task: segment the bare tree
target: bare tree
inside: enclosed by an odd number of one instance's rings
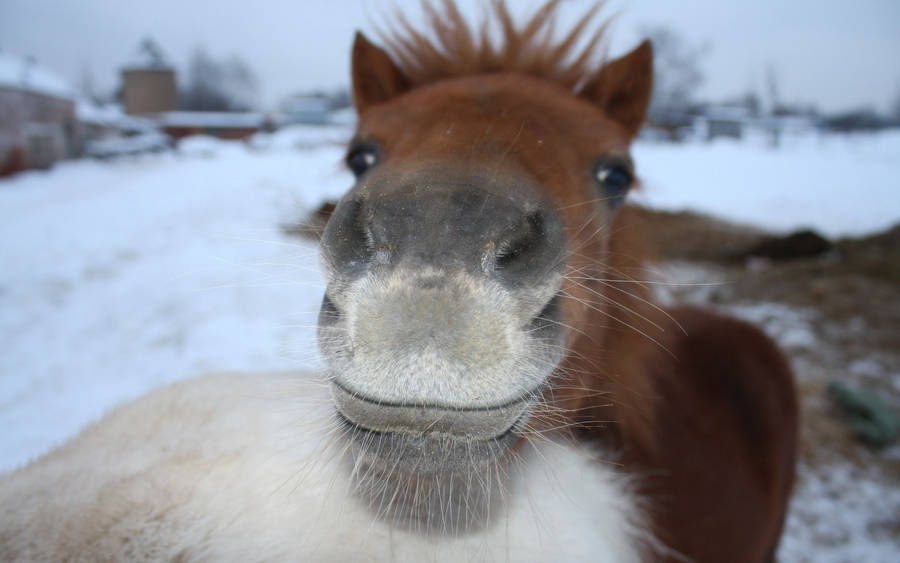
[[[740,104],[747,109],[747,110],[752,117],[757,117],[761,115],[762,108],[762,104],[759,97],[756,92],[748,91],[739,99]]]
[[[95,82],[93,73],[89,64],[83,63],[81,68],[79,77],[77,83],[77,89],[80,95],[91,102],[97,104],[101,103],[102,97],[99,93]]]
[[[900,126],[900,93],[899,91],[896,97],[891,108],[891,119],[896,126]]]
[[[780,96],[780,83],[779,76],[773,63],[769,63],[766,68],[765,78],[767,95],[768,95],[769,109],[770,113],[777,114],[782,104]]]
[[[191,58],[188,69],[187,85],[182,94],[182,105],[184,109],[198,111],[228,111],[228,101],[221,90],[223,73],[218,63],[211,58],[203,47],[198,47],[194,52]]]
[[[224,77],[224,90],[229,98],[232,110],[249,110],[257,105],[258,91],[258,81],[255,74],[245,61],[235,55],[222,64]]]
[[[665,26],[649,26],[641,29],[642,35],[650,39],[654,48],[655,67],[654,72],[654,90],[650,109],[651,115],[662,112],[681,111],[686,109],[695,102],[696,89],[703,83],[703,74],[700,67],[703,58],[710,48],[704,44],[692,44],[672,28]]]
[[[196,49],[189,64],[187,85],[182,94],[182,107],[189,110],[202,111],[246,111],[255,106],[257,94],[257,80],[255,75],[247,64],[241,59],[235,56],[225,61],[219,61],[211,57],[203,47]]]
[[[149,37],[145,37],[142,41],[139,47],[139,53],[142,58],[143,66],[151,68],[168,68],[169,65],[163,52],[156,41]]]

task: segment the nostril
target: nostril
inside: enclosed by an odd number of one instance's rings
[[[374,238],[365,215],[362,202],[358,200],[352,202],[351,217],[348,218],[348,223],[346,226],[346,231],[348,235],[348,241],[354,244],[370,257],[374,255],[375,249]]]
[[[542,310],[531,320],[529,332],[535,337],[544,337],[551,338],[558,334],[560,326],[559,322],[561,314],[561,293],[557,293],[547,302]]]
[[[341,315],[340,311],[335,304],[329,295],[326,293],[323,298],[323,301],[320,308],[319,317],[319,325],[331,325],[335,324]]]
[[[346,275],[357,275],[365,271],[375,256],[375,244],[370,230],[364,202],[359,199],[349,199],[340,203],[333,213],[326,227],[322,240],[322,248],[326,256],[330,258],[329,262]]]
[[[512,233],[498,245],[494,261],[497,269],[507,269],[520,263],[527,263],[537,254],[545,238],[543,214],[539,211],[535,211],[526,215],[523,221],[515,227]]]

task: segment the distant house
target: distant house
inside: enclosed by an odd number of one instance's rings
[[[243,139],[269,126],[270,122],[264,114],[251,112],[197,111],[178,110],[180,105],[175,69],[167,61],[158,45],[151,40],[144,40],[140,45],[135,57],[122,69],[123,88],[122,99],[126,114],[133,116],[139,116],[151,121],[162,133],[175,140],[192,135],[207,135],[224,139]]]
[[[644,128],[640,132],[641,138],[648,140],[682,141],[691,136],[694,131],[696,116],[691,110],[693,108],[651,108]]]
[[[698,125],[703,137],[707,140],[713,140],[717,138],[723,138],[740,139],[744,136],[746,127],[754,118],[748,108],[738,104],[712,104],[703,108],[702,114],[698,119]]]
[[[176,140],[191,135],[202,134],[224,139],[244,139],[257,132],[269,128],[270,123],[265,114],[253,112],[212,112],[190,111],[173,111],[154,114],[153,119],[163,132]]]
[[[101,140],[156,131],[158,126],[150,119],[132,116],[125,114],[120,106],[113,104],[100,105],[92,103],[84,99],[79,99],[76,103],[76,117],[80,126],[81,138],[86,142]]]
[[[148,152],[167,150],[171,144],[171,139],[160,131],[155,123],[149,119],[127,115],[122,110],[120,106],[113,104],[97,105],[81,99],[76,102],[76,114],[79,126],[79,139],[82,144],[79,152],[85,156],[97,158],[111,158]]]
[[[122,69],[122,100],[126,113],[132,115],[142,115],[176,110],[178,103],[175,70],[166,60],[158,46],[150,40],[146,40],[141,43],[136,57]]]
[[[74,92],[66,82],[54,73],[38,65],[31,59],[7,53],[0,53],[0,177],[31,168],[48,168],[56,161],[77,154],[77,126],[75,110]]]
[[[324,95],[295,95],[288,98],[281,103],[281,112],[279,120],[280,124],[288,125],[293,124],[309,124],[322,125],[330,123],[332,104],[330,98]]]

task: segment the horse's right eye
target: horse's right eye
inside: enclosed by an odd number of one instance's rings
[[[626,194],[633,183],[633,175],[629,161],[618,158],[607,158],[601,160],[595,165],[594,172],[594,176],[596,181],[606,194],[608,203],[613,210],[617,209],[624,199]]]
[[[369,145],[360,145],[351,149],[346,159],[347,164],[355,176],[359,177],[376,164],[378,159],[377,149],[373,146]]]

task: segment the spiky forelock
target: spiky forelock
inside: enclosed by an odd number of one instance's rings
[[[562,39],[555,39],[555,23],[561,0],[550,0],[522,25],[516,24],[504,0],[492,0],[484,18],[477,30],[464,18],[453,0],[421,0],[430,33],[426,34],[416,30],[402,14],[398,14],[396,27],[380,34],[391,55],[412,86],[418,86],[453,77],[500,72],[516,72],[541,78],[573,91],[589,79],[600,67],[596,54],[609,22],[604,22],[588,37],[585,32],[603,3],[599,1],[583,15]],[[491,41],[490,32],[492,22],[498,25],[502,34],[500,42]]]

